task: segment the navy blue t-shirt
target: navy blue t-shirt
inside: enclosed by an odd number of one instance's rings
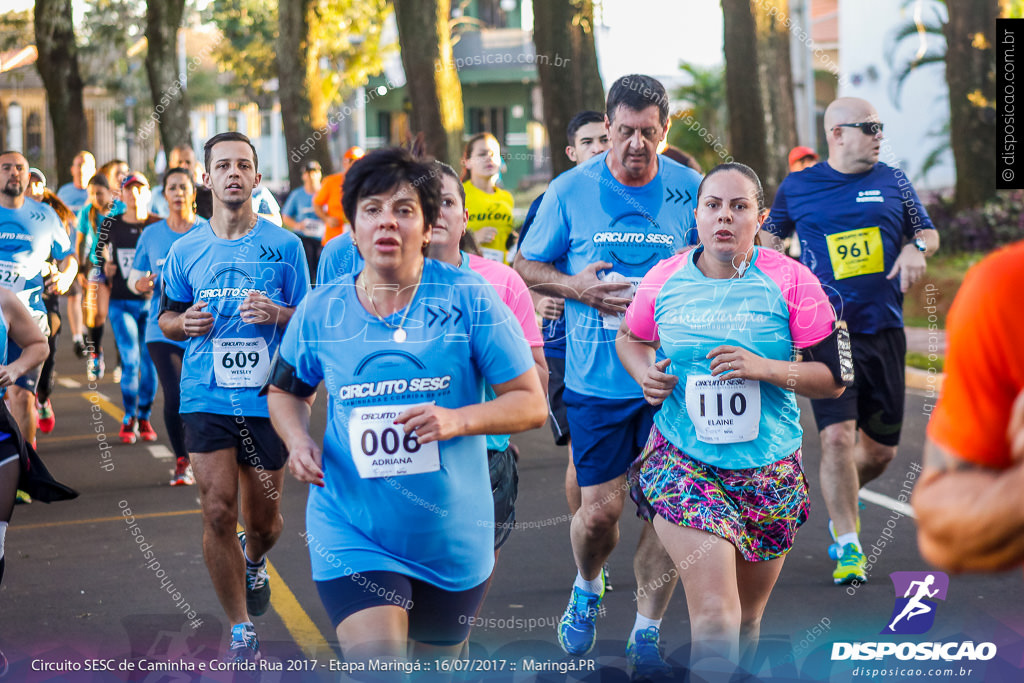
[[[800,241],[802,262],[818,277],[836,311],[838,319],[845,320],[851,332],[869,334],[903,326],[902,309],[903,299],[899,277],[886,280],[906,240],[912,240],[918,230],[935,228],[904,172],[879,162],[870,171],[859,174],[846,174],[835,171],[826,161],[787,176],[780,186],[764,228],[780,238],[788,237],[795,231]]]

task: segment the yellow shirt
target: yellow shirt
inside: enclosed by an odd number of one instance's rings
[[[474,233],[481,228],[490,226],[497,229],[497,235],[492,241],[480,244],[482,255],[489,259],[505,263],[509,237],[513,232],[513,211],[514,201],[512,195],[506,190],[497,187],[493,195],[477,188],[468,180],[463,183],[466,194],[466,207],[469,216],[468,229]]]

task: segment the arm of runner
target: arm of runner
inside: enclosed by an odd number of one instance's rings
[[[993,470],[969,463],[928,438],[925,445],[923,472],[911,499],[917,522],[919,546],[923,557],[935,566],[948,571],[998,571],[1012,568],[1024,562],[1024,510],[1019,503],[1019,493],[1024,487],[1024,392],[1020,392],[1014,404],[1007,435],[1013,465],[1006,470]]]
[[[603,313],[614,314],[622,313],[632,299],[616,296],[614,292],[630,288],[629,283],[617,282],[604,282],[597,277],[597,271],[611,268],[612,264],[605,262],[596,262],[589,265],[580,273],[570,276],[558,270],[553,264],[525,259],[515,261],[517,270],[531,289],[547,294],[564,298],[573,298]]]
[[[717,347],[707,354],[707,358],[711,360],[710,368],[712,376],[728,379],[747,379],[765,381],[779,387],[810,398],[838,398],[846,388],[837,382],[826,363],[815,361],[796,362],[767,359],[737,346],[723,345]]]
[[[265,295],[257,292],[250,292],[239,308],[242,321],[248,324],[274,324],[282,328],[286,327],[295,311],[294,307],[288,307],[277,304]]]
[[[150,272],[144,272],[138,269],[132,268],[128,276],[127,284],[130,290],[138,294],[146,294],[154,291],[157,274]]]
[[[5,366],[0,366],[0,386],[9,386],[20,377],[34,368],[41,366],[48,356],[49,350],[47,342],[25,307],[15,294],[6,289],[0,289],[0,305],[7,322],[8,334],[11,340],[23,350],[18,359]]]
[[[161,330],[167,338],[176,341],[185,341],[191,337],[202,336],[206,334],[213,328],[214,318],[212,314],[203,310],[208,302],[200,301],[182,312],[166,309],[161,312],[158,323]]]
[[[660,346],[660,341],[650,341],[641,339],[632,333],[627,323],[624,319],[620,326],[619,334],[616,340],[616,351],[620,360],[627,371],[642,388],[645,400],[653,406],[659,406],[670,396],[679,380],[677,376],[665,373],[671,360],[667,358],[656,362],[656,351]]]
[[[927,249],[922,253],[913,242],[904,246],[892,269],[886,277],[891,280],[899,275],[901,290],[905,294],[911,286],[925,274],[927,265],[926,259],[939,248],[939,235],[937,229],[918,230],[916,236],[924,240]]]
[[[549,382],[549,370],[547,362],[543,352],[543,346],[539,347],[531,347],[531,351],[540,381],[543,394],[547,397]]]
[[[431,404],[416,406],[405,411],[395,420],[395,424],[404,425],[404,434],[415,432],[419,443],[448,440],[460,436],[480,434],[511,434],[538,428],[544,425],[547,419],[547,404],[536,372],[527,371],[512,380],[492,385],[497,397],[491,401],[450,409]]]
[[[56,274],[55,286],[58,294],[65,294],[71,286],[78,274],[79,264],[78,260],[73,256],[69,255],[58,263],[59,270]]]
[[[309,423],[312,405],[316,394],[303,398],[287,392],[271,384],[267,398],[272,424],[286,446],[288,451],[288,467],[293,476],[301,482],[324,486],[322,464],[322,452],[309,434]]]

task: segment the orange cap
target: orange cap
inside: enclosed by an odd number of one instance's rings
[[[357,160],[362,158],[365,154],[364,150],[358,146],[351,146],[343,155],[345,159],[353,160]]]

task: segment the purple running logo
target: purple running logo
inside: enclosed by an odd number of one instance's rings
[[[937,604],[934,600],[945,600],[949,582],[948,574],[937,571],[922,572],[902,571],[889,574],[894,586],[896,599],[890,622],[881,634],[923,634],[933,626]]]

